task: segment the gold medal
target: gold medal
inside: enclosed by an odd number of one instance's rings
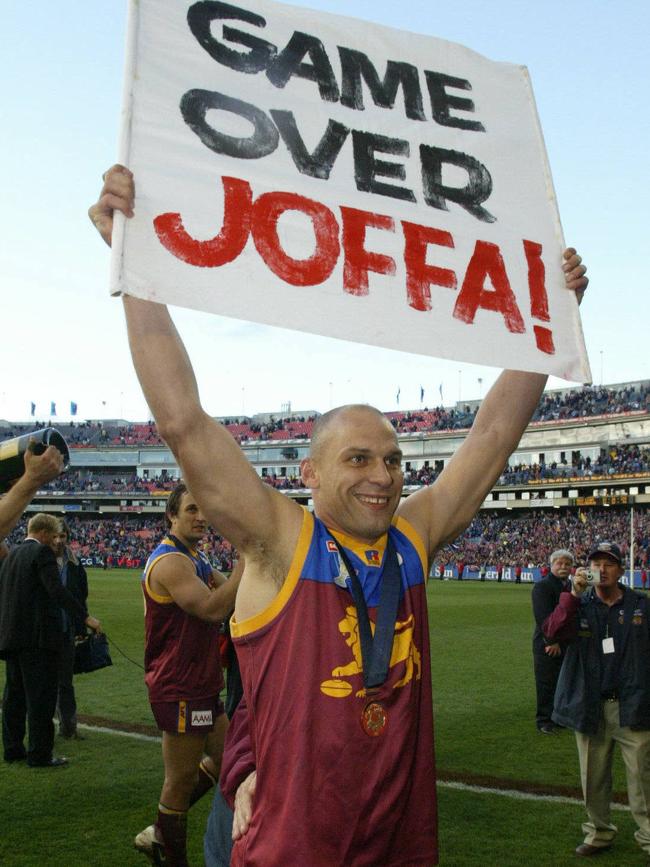
[[[384,707],[378,701],[370,701],[364,708],[361,717],[361,724],[364,731],[369,737],[376,737],[382,734],[387,724],[387,715]]]

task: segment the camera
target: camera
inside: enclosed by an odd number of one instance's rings
[[[599,569],[595,568],[591,568],[587,570],[587,574],[586,578],[588,586],[598,586],[601,582],[601,574]]]
[[[64,457],[64,469],[69,465],[69,450],[64,438],[59,431],[52,427],[48,427],[18,436],[0,443],[0,494],[6,492],[10,487],[25,471],[24,454],[28,450],[37,455],[43,454],[49,445],[54,445]]]

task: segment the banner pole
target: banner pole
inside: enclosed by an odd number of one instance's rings
[[[138,0],[127,0],[126,38],[120,130],[118,144],[118,162],[129,168],[131,145],[131,137],[133,117],[133,84],[135,80],[136,68],[139,16],[138,12],[139,6]],[[124,289],[123,278],[124,238],[127,219],[117,211],[114,217],[110,274],[110,295],[120,295]]]

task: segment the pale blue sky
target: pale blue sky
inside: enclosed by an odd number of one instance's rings
[[[85,212],[97,195],[102,171],[116,159],[120,108],[126,3],[121,0],[67,0],[63,3],[6,1],[2,4],[3,58],[0,111],[3,132],[0,149],[5,194],[0,219],[0,277],[2,288],[0,418],[27,420],[30,401],[37,402],[36,417],[47,418],[50,400],[56,401],[60,418],[68,418],[70,399],[78,402],[80,418],[115,417],[142,419],[148,415],[128,358],[119,300],[107,297],[109,255],[90,226]],[[647,333],[650,322],[650,282],[646,265],[650,224],[647,209],[650,198],[650,122],[648,113],[650,5],[646,0],[547,0],[543,4],[510,0],[456,0],[452,3],[369,0],[310,0],[300,5],[346,14],[459,42],[493,59],[525,64],[530,70],[567,240],[579,249],[588,265],[592,284],[583,308],[583,323],[595,381],[615,382],[650,377]],[[482,396],[497,371],[313,337],[180,310],[174,314],[195,363],[204,404],[213,415],[277,411],[289,400],[295,410],[327,410],[331,405],[358,399],[392,410],[400,387],[400,408],[418,407],[420,384],[425,388],[425,403],[438,404],[440,382],[445,403]]]

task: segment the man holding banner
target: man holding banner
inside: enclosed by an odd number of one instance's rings
[[[484,400],[470,433],[435,483],[402,500],[402,456],[393,427],[377,409],[360,405],[340,407],[322,416],[313,430],[310,456],[301,465],[303,480],[313,493],[314,515],[262,482],[228,431],[202,410],[191,364],[165,306],[125,295],[124,303],[133,362],[160,433],[170,447],[208,521],[242,553],[246,561],[231,628],[241,666],[255,751],[257,781],[250,827],[234,845],[232,864],[334,865],[373,864],[429,867],[437,862],[437,844],[432,709],[425,583],[433,553],[465,529],[498,477],[532,415],[547,380],[544,374],[504,371]],[[106,172],[101,197],[88,213],[106,243],[111,243],[114,210],[133,217],[135,193],[132,173],[120,165]],[[588,283],[580,257],[569,248],[563,265],[566,287],[581,296]]]
[[[433,38],[264,0],[247,0],[247,4],[138,0],[130,5],[121,155],[138,177],[137,216],[132,173],[118,165],[107,172],[101,198],[89,213],[105,241],[114,243],[112,293],[123,294],[132,355],[149,407],[208,520],[243,553],[246,563],[232,623],[248,706],[257,773],[250,826],[234,845],[232,864],[431,866],[437,859],[432,716],[425,583],[433,553],[467,526],[519,441],[550,373],[581,382],[590,378],[575,296],[588,284],[578,255],[564,249],[555,198],[528,73],[523,66],[491,62],[467,48]],[[314,515],[262,483],[228,432],[202,410],[190,361],[165,308],[151,299],[380,346],[528,371],[504,373],[485,399],[468,437],[434,485],[402,500],[401,454],[394,431],[382,414],[368,406],[345,406],[322,416],[313,433],[310,456],[302,465],[303,480],[313,493]]]

